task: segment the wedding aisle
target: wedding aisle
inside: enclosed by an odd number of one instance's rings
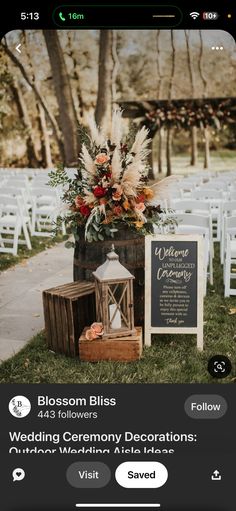
[[[73,280],[72,272],[73,266],[73,251],[65,248],[65,242],[58,244],[52,248],[46,250],[29,259],[23,261],[15,266],[0,274],[0,361],[7,359],[22,349],[25,344],[38,332],[44,328],[44,324],[42,300],[42,291],[56,285],[60,285]]]

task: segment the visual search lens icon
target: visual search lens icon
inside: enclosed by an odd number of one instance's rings
[[[232,369],[232,365],[230,360],[228,357],[221,355],[216,355],[209,359],[208,364],[208,371],[212,377],[217,378],[223,378],[227,377],[230,373]]]
[[[30,413],[31,409],[31,404],[28,398],[24,396],[15,396],[10,400],[9,405],[9,411],[11,415],[17,418],[23,418],[27,416]]]

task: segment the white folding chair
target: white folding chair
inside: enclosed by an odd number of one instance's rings
[[[26,223],[22,209],[20,201],[18,197],[9,197],[0,195],[0,252],[7,253],[12,253],[13,255],[17,255],[18,249],[18,244],[26,244],[28,249],[31,250],[32,248]],[[18,239],[22,233],[23,239]],[[13,247],[9,247],[10,244]]]
[[[221,264],[225,263],[224,262],[225,250],[226,239],[225,228],[225,222],[227,217],[234,216],[236,215],[236,200],[234,201],[228,201],[223,203],[222,206],[222,230],[221,237],[220,250],[220,254]]]
[[[213,238],[213,242],[220,242],[221,238],[221,231],[222,227],[221,225],[222,215],[221,206],[223,199],[224,201],[223,191],[211,189],[205,187],[198,190],[193,190],[193,198],[201,200],[209,203],[211,207],[212,227],[213,232],[212,234]]]
[[[207,276],[209,276],[210,284],[213,285],[213,243],[210,217],[205,216],[201,215],[191,214],[186,213],[182,214],[176,213],[175,217],[178,223],[178,227],[176,227],[175,232],[182,234],[199,234],[203,236],[204,240],[204,257],[205,291],[206,295],[207,283]]]
[[[234,191],[230,190],[228,196],[228,200],[234,201],[235,199],[236,201],[236,190]]]
[[[32,219],[31,234],[34,236],[52,236],[52,232],[53,224],[57,218],[53,218],[53,214],[57,207],[57,194],[55,190],[51,189],[47,186],[40,187],[32,187],[30,191],[32,206]]]
[[[204,201],[202,201],[195,199],[171,199],[170,202],[170,207],[174,210],[180,213],[193,213],[200,214],[211,217],[211,208],[209,203]]]
[[[233,266],[236,266],[236,215],[225,219],[226,248],[225,268],[224,275],[224,284],[225,288],[224,294],[226,298],[232,295],[236,295],[236,288],[231,288],[231,280],[236,279],[236,272],[233,272]]]

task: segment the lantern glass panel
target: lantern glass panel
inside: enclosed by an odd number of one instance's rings
[[[120,328],[130,328],[129,308],[128,299],[128,282],[120,283],[109,284],[108,289],[108,295],[109,317],[109,328],[113,329]]]

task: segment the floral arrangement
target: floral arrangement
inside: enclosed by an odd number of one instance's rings
[[[153,190],[147,185],[148,179],[148,173],[147,156],[150,151],[148,147],[150,142],[148,135],[148,130],[144,127],[135,134],[131,133],[124,140],[122,136],[122,110],[115,110],[113,114],[110,137],[97,127],[94,121],[90,124],[90,134],[84,129],[83,135],[84,140],[79,158],[79,168],[74,178],[70,178],[66,171],[61,167],[50,173],[50,186],[62,186],[63,190],[62,200],[66,205],[64,217],[59,218],[69,224],[77,240],[83,232],[86,240],[90,242],[113,237],[120,224],[128,226],[132,230],[144,235],[153,232],[153,224],[160,226],[165,222],[170,224],[172,220],[168,218],[162,219],[160,207],[151,202],[154,196]]]
[[[199,100],[189,100],[184,103],[178,104],[178,100],[174,100],[166,105],[157,107],[157,108],[146,113],[144,120],[146,126],[152,131],[162,128],[174,127],[178,129],[189,129],[189,127],[194,126],[203,129],[210,126],[215,129],[219,130],[229,124],[235,122],[235,114],[228,99],[218,102],[213,100],[209,101]]]
[[[85,336],[87,340],[94,340],[103,336],[104,331],[102,323],[94,322],[89,329],[86,330],[86,332]]]

